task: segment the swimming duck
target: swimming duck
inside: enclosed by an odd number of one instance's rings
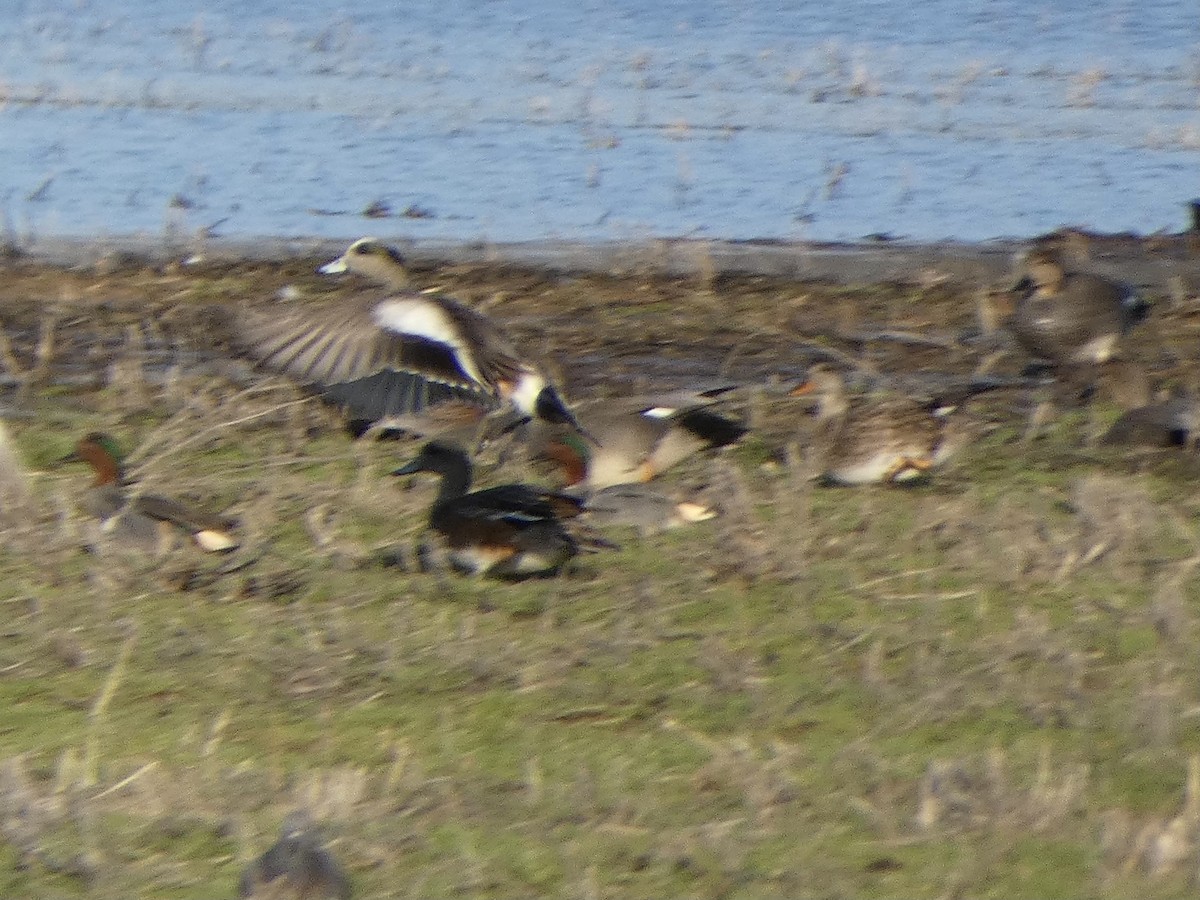
[[[238,898],[267,897],[310,898],[314,900],[348,900],[351,895],[350,881],[332,855],[322,847],[320,837],[306,816],[302,813],[291,815],[284,821],[279,840],[244,870],[239,882]]]
[[[535,458],[547,460],[559,466],[566,485],[596,491],[615,485],[647,482],[691,455],[704,450],[722,447],[737,442],[749,430],[734,420],[701,406],[678,408],[655,405],[632,406],[629,402],[592,404],[579,413],[584,430],[596,440],[585,441],[575,429],[537,423],[530,438],[530,453]]]
[[[578,424],[542,368],[519,353],[498,323],[451,297],[403,290],[407,276],[399,254],[372,238],[356,240],[342,256],[320,267],[321,273],[358,272],[398,290],[383,299],[375,297],[321,311],[244,310],[237,325],[235,341],[262,365],[312,387],[324,398],[343,409],[351,420],[400,429],[438,405],[449,402],[477,408],[479,417],[508,403],[523,415],[552,423]]]
[[[902,482],[923,476],[946,459],[958,447],[949,430],[947,417],[933,413],[920,404],[905,397],[867,398],[853,404],[848,397],[843,376],[825,364],[811,366],[805,381],[792,391],[793,395],[814,395],[817,400],[817,451],[822,457],[823,477],[831,483],[849,485],[883,482]]]
[[[192,508],[178,501],[157,495],[139,494],[129,497],[124,483],[119,451],[114,440],[106,434],[94,432],[81,439],[72,452],[63,458],[62,462],[85,462],[91,465],[96,477],[83,499],[80,507],[90,516],[99,520],[101,533],[124,546],[152,553],[161,553],[170,549],[179,535],[188,534],[202,550],[220,552],[234,550],[239,545],[232,533],[233,524],[231,520]]]
[[[508,484],[471,492],[472,471],[468,454],[458,446],[436,441],[427,443],[417,458],[392,473],[397,476],[426,472],[441,476],[441,486],[429,514],[429,527],[445,541],[453,568],[466,573],[511,578],[554,573],[578,553],[578,542],[565,530],[559,518],[578,515],[582,509],[582,500],[524,484]]]
[[[1147,315],[1149,307],[1131,286],[1095,274],[1067,271],[1061,250],[1053,248],[1036,248],[1028,252],[1022,262],[1024,274],[1013,287],[1020,299],[1009,325],[1018,343],[1032,354],[1055,364],[1102,363],[1116,355],[1120,338]]]

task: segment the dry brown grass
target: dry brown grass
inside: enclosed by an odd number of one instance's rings
[[[1026,445],[1019,440],[1029,398],[997,393],[970,404],[981,438],[932,483],[902,490],[828,490],[813,483],[797,407],[763,388],[748,399],[757,433],[734,451],[691,461],[674,478],[706,487],[722,517],[587,559],[562,578],[506,587],[382,566],[383,558],[412,559],[431,489],[386,476],[411,446],[345,440],[329,413],[288,386],[195,352],[211,325],[206,303],[265,302],[286,283],[318,301],[351,289],[318,281],[305,263],[166,271],[133,268],[90,274],[18,269],[0,283],[14,391],[36,367],[52,305],[54,342],[10,426],[32,481],[28,513],[3,524],[0,690],[8,715],[0,774],[0,846],[10,865],[0,881],[8,895],[207,897],[231,894],[240,870],[273,842],[287,813],[308,811],[364,897],[691,896],[1178,896],[1197,877],[1200,673],[1193,649],[1200,540],[1188,461],[1106,455],[1083,448],[1080,417],[1067,414]],[[976,338],[976,289],[932,280],[851,290],[714,273],[700,258],[697,278],[571,276],[465,266],[424,274],[491,311],[563,361],[575,396],[718,375],[785,380],[819,357],[851,360],[875,381],[928,367],[969,375],[996,346]],[[237,515],[244,544],[231,559],[181,552],[160,562],[110,548],[82,554],[73,496],[87,474],[49,467],[83,430],[117,434],[141,483]],[[1158,375],[1174,375],[1199,325],[1185,308],[1160,310],[1159,343],[1134,343]],[[484,479],[525,474],[488,456]],[[1024,361],[1010,352],[995,371],[1014,374]]]

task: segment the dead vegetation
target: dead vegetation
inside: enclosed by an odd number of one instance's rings
[[[721,518],[587,558],[563,578],[506,586],[411,571],[432,488],[387,477],[411,444],[347,441],[330,413],[289,386],[220,359],[208,304],[298,302],[351,289],[317,280],[307,262],[180,271],[127,268],[95,274],[14,268],[0,284],[13,441],[30,476],[22,516],[5,515],[0,693],[8,712],[0,777],[0,883],[8,895],[199,897],[233,894],[241,870],[273,842],[287,813],[305,810],[363,897],[698,896],[904,896],[1174,897],[1194,884],[1200,851],[1196,573],[1200,552],[1193,459],[1092,450],[1081,437],[1093,412],[1068,411],[1028,443],[1020,439],[1035,398],[1022,391],[987,394],[969,404],[979,437],[933,482],[904,489],[825,489],[812,483],[801,407],[776,389],[817,359],[853,359],[868,381],[916,371],[968,375],[983,362],[1015,375],[1020,356],[989,360],[997,345],[976,327],[975,287],[936,283],[846,289],[704,273],[703,280],[577,276],[462,266],[422,276],[490,309],[558,360],[575,397],[722,376],[754,384],[742,403],[757,432],[733,451],[694,460],[673,476],[719,501]],[[52,466],[80,434],[98,428],[119,436],[141,483],[237,516],[243,546],[222,560],[184,552],[156,561],[104,547],[81,553],[75,495],[86,475]],[[1161,309],[1136,350],[1160,379],[1181,378],[1199,323],[1183,308]],[[524,476],[490,448],[480,477]]]

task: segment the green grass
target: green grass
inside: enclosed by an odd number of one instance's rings
[[[284,814],[303,805],[317,817],[362,897],[978,897],[1176,897],[1192,876],[1195,828],[1186,828],[1182,856],[1155,863],[1155,843],[1188,807],[1188,766],[1200,753],[1197,585],[1192,566],[1200,545],[1187,465],[1169,459],[1147,465],[1080,447],[1081,417],[1067,417],[1024,445],[1020,416],[997,401],[982,412],[995,425],[944,474],[911,489],[817,489],[776,462],[789,426],[776,422],[719,460],[693,459],[671,483],[713,482],[747,498],[718,520],[586,557],[564,577],[513,585],[402,571],[372,561],[380,546],[408,547],[421,532],[432,485],[387,476],[412,445],[348,443],[319,409],[287,406],[293,393],[239,394],[223,384],[199,385],[131,409],[114,389],[67,399],[51,388],[33,397],[39,416],[10,423],[23,457],[36,470],[34,507],[7,519],[0,554],[0,705],[0,893],[11,896],[229,897],[244,864],[272,843]],[[119,435],[150,486],[236,513],[242,521],[248,567],[218,576],[219,561],[182,552],[160,562],[81,550],[71,499],[88,474],[54,465],[80,433],[100,427]],[[670,298],[595,314],[615,318],[670,314]],[[216,281],[194,296],[222,298],[231,287]],[[483,479],[528,477],[513,465]]]

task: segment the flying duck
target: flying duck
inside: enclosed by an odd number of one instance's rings
[[[404,429],[441,404],[456,404],[461,415],[478,419],[507,404],[524,416],[552,423],[578,424],[542,368],[518,352],[508,335],[495,321],[450,297],[403,290],[407,277],[401,257],[392,248],[367,237],[353,243],[342,256],[320,267],[321,273],[358,272],[392,287],[394,292],[382,298],[368,297],[323,310],[248,309],[241,314],[234,339],[263,366],[309,386],[357,422]]]

